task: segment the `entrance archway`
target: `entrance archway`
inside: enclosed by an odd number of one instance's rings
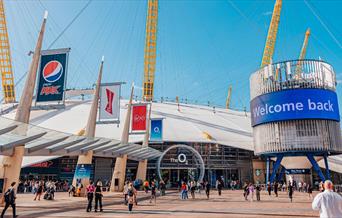
[[[200,168],[200,173],[198,179],[198,181],[203,181],[205,171],[205,167],[204,162],[200,154],[197,150],[190,146],[182,144],[177,144],[179,145],[174,145],[166,149],[159,158],[157,162],[157,170],[159,179],[162,180],[161,169],[161,162],[164,156],[171,150],[177,148],[182,148],[187,150],[191,152],[196,157],[198,162],[199,162]],[[179,162],[185,162],[186,160],[186,156],[183,154],[179,154],[178,158],[177,156]]]

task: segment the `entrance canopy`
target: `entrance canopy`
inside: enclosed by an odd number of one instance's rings
[[[0,155],[9,156],[13,154],[13,149],[16,147],[25,145],[25,156],[77,156],[81,154],[84,154],[89,151],[94,151],[94,156],[107,157],[118,157],[123,155],[127,155],[129,159],[138,160],[136,161],[158,158],[162,153],[149,147],[131,143],[123,144],[118,140],[98,137],[88,137],[75,135],[44,128],[29,124],[19,122],[6,118],[0,116]]]

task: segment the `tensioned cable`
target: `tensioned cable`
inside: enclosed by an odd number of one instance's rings
[[[90,4],[92,1],[93,0],[89,0],[86,4],[76,15],[71,21],[62,31],[57,37],[48,47],[49,50],[54,44],[68,29],[77,19],[85,10]],[[40,0],[39,1],[40,3]]]
[[[50,45],[48,48],[52,48],[50,47],[63,35],[66,31],[77,19],[82,13],[89,5],[92,1],[93,0],[89,0],[88,2],[79,12],[63,30],[57,37]],[[27,72],[23,74],[18,80],[15,85],[15,89],[25,77]],[[0,103],[1,102],[5,99],[1,99]],[[29,14],[31,17],[33,19],[32,15],[30,14]],[[37,27],[35,23],[33,24]],[[29,11],[27,7],[26,9]],[[41,3],[40,0],[39,2]]]
[[[313,14],[318,20],[324,28],[335,42],[339,47],[340,48],[342,48],[342,46],[340,42],[339,41],[328,27],[323,21],[318,14],[314,9],[307,1],[308,0],[304,0],[304,2]]]

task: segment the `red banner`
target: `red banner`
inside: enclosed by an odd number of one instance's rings
[[[137,106],[133,106],[132,111],[132,131],[145,131],[146,129],[146,118],[147,106],[145,105],[135,105]]]

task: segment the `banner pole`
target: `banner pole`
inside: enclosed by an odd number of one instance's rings
[[[146,180],[147,168],[148,160],[146,159],[144,160],[139,161],[136,177],[136,179],[141,180],[142,182]],[[148,112],[148,117],[146,120],[146,130],[144,139],[143,143],[143,147],[148,147],[149,145],[150,126],[151,118],[152,106],[152,102],[150,102],[149,113]]]
[[[85,136],[88,137],[95,137],[96,123],[97,113],[98,109],[99,97],[100,88],[102,76],[104,60],[104,57],[102,57],[95,91],[93,100],[88,119],[87,124],[85,131]],[[77,179],[81,179],[82,189],[81,187],[81,192],[80,196],[85,196],[86,192],[86,187],[89,185],[90,181],[90,173],[89,171],[87,175],[82,178],[77,178],[77,177],[80,172],[77,171],[80,169],[88,170],[90,171],[91,169],[92,160],[93,154],[93,150],[89,150],[86,154],[82,154],[78,156],[78,159],[76,168],[73,180],[73,186],[77,188],[76,186],[81,184],[77,184]]]
[[[116,160],[113,172],[110,191],[111,190],[112,192],[116,191],[120,192],[123,191],[126,173],[127,155],[123,155],[122,157],[117,157]],[[133,98],[134,90],[134,83],[132,83],[130,97],[127,110],[126,117],[122,134],[121,140],[121,144],[125,144],[124,145],[128,144],[129,140],[129,133],[131,117],[131,111]]]

